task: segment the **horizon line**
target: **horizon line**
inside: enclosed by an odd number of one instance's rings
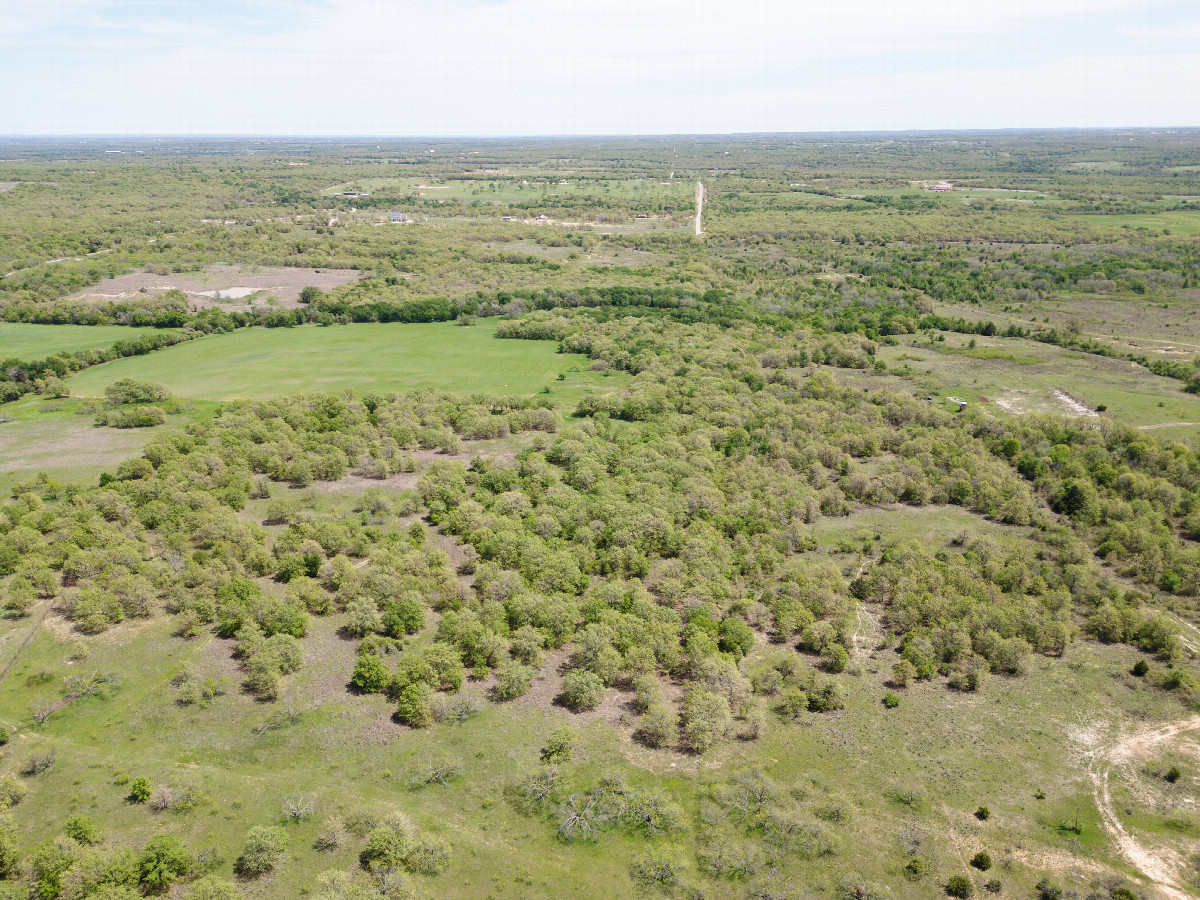
[[[805,131],[656,132],[473,134],[436,133],[422,134],[263,132],[143,132],[109,133],[91,132],[69,133],[0,133],[0,141],[46,140],[160,140],[185,138],[211,140],[419,140],[462,141],[566,139],[711,138],[815,136],[983,134],[1004,134],[1074,132],[1175,132],[1200,130],[1200,124],[1188,125],[1125,126],[1115,125],[1081,126],[1016,126],[941,128],[819,130]]]

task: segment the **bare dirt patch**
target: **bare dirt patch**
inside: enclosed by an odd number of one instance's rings
[[[1053,389],[1048,396],[1043,392],[1030,389],[1006,391],[1004,396],[993,401],[996,406],[1010,413],[1018,415],[1034,412],[1053,412],[1086,417],[1095,417],[1099,414],[1081,401],[1060,389]]]
[[[267,268],[221,265],[212,265],[196,272],[160,275],[141,270],[101,282],[76,295],[77,299],[106,302],[135,299],[167,290],[178,289],[187,294],[192,309],[220,306],[251,305],[257,299],[275,298],[279,306],[298,307],[301,290],[309,285],[327,291],[360,277],[357,270],[284,268]]]
[[[1052,393],[1057,400],[1073,414],[1078,416],[1093,417],[1099,416],[1097,412],[1080,401],[1060,389],[1055,389]]]

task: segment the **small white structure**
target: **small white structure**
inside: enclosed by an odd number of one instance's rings
[[[398,212],[392,212],[390,215],[390,222],[396,224],[403,224],[408,222],[408,218],[406,214]]]

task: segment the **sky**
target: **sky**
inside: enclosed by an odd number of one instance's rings
[[[0,0],[0,135],[142,134],[468,136],[649,134],[903,130],[990,128],[1200,126],[1200,2],[1193,0],[490,0]]]

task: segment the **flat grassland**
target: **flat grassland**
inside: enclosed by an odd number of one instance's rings
[[[39,359],[58,352],[95,349],[109,346],[119,340],[136,338],[146,333],[145,329],[120,326],[50,325],[0,323],[0,359],[15,358],[24,360]]]
[[[370,324],[245,331],[203,338],[145,356],[124,359],[86,370],[71,379],[73,395],[87,397],[102,397],[105,387],[122,377],[162,383],[180,397],[205,400],[266,399],[300,392],[354,390],[406,391],[429,388],[467,394],[531,395],[546,387],[570,397],[594,386],[613,390],[620,382],[589,371],[585,356],[558,354],[552,342],[496,339],[494,322],[485,321],[465,327],[447,323],[425,324]]]
[[[1190,235],[1200,233],[1200,212],[1184,210],[1156,213],[1136,213],[1120,215],[1084,215],[1077,217],[1093,226],[1141,229],[1166,229],[1173,234]]]

